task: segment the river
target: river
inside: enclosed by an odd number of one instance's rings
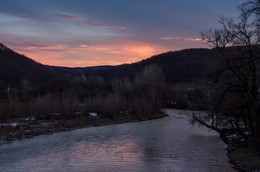
[[[92,172],[107,172],[111,171],[126,172],[128,171],[133,172],[137,171],[152,172],[168,171],[179,172],[187,172],[191,171],[200,172],[225,172],[234,171],[228,161],[225,148],[226,146],[219,138],[217,133],[201,127],[190,125],[186,111],[165,109],[165,112],[170,116],[165,118],[155,120],[140,122],[105,126],[81,129],[71,131],[39,136],[30,139],[26,139],[19,141],[15,141],[0,146],[0,171],[3,172]]]

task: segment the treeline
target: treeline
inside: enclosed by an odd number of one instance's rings
[[[67,118],[76,117],[82,115],[87,115],[91,112],[95,112],[101,116],[113,119],[116,118],[135,118],[140,120],[153,118],[159,114],[164,102],[167,98],[165,80],[164,74],[158,65],[148,65],[132,79],[128,78],[122,79],[105,79],[101,77],[86,77],[84,76],[75,78],[66,86],[61,86],[57,88],[48,88],[48,87],[35,90],[30,82],[26,81],[21,82],[22,85],[20,90],[10,88],[6,88],[1,91],[0,118],[2,120],[7,120],[11,118],[24,117],[32,116],[40,119]]]

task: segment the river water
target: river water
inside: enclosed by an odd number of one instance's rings
[[[179,110],[172,110],[166,109],[165,112],[170,116],[162,119],[134,123],[114,125],[81,129],[72,131],[40,136],[20,141],[16,141],[6,144],[0,146],[0,171],[3,172],[92,172],[107,172],[111,171],[128,172],[142,171],[149,172],[171,171],[176,172],[188,172],[192,171],[199,172],[225,172],[234,171],[228,161],[225,148],[227,146],[219,139],[218,134],[205,128],[193,126],[189,123],[187,112]]]

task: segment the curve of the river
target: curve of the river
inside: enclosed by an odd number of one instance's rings
[[[81,129],[72,131],[40,136],[20,141],[16,141],[6,144],[0,146],[0,171],[4,172],[89,172],[93,171],[101,172],[116,171],[123,172],[128,171],[132,172],[136,171],[155,172],[165,171],[182,172],[192,171],[199,172],[225,172],[234,171],[228,161],[225,148],[227,146],[219,139],[218,134],[205,128],[193,126],[189,123],[188,116],[185,111],[165,109],[165,112],[170,116],[162,119],[134,123],[114,125]]]

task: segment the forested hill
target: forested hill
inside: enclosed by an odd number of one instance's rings
[[[190,49],[172,52],[168,52],[150,57],[150,58],[134,63],[115,66],[102,66],[79,68],[60,67],[43,65],[25,56],[15,52],[4,45],[0,43],[0,79],[1,83],[10,84],[19,84],[25,81],[29,81],[35,85],[40,84],[51,84],[51,82],[59,82],[63,81],[67,82],[75,77],[81,77],[83,74],[85,77],[92,76],[99,76],[110,79],[119,78],[124,78],[128,77],[131,78],[145,66],[151,64],[158,64],[162,68],[169,83],[188,82],[192,82],[206,77],[210,77],[212,70],[216,63],[216,56],[213,49]]]
[[[144,66],[151,64],[156,64],[160,66],[163,70],[165,74],[168,83],[191,82],[205,78],[210,77],[218,63],[218,59],[216,55],[215,50],[211,49],[187,49],[179,51],[172,52],[168,52],[153,56],[149,58],[136,63],[119,65],[120,66],[108,67],[105,69],[93,71],[89,71],[89,68],[85,68],[85,74],[87,75],[91,73],[94,74],[98,74],[105,77],[110,78],[119,78],[132,77],[138,72],[142,70]]]
[[[0,43],[0,81],[3,85],[7,84],[15,87],[20,85],[25,82],[30,83],[35,85],[42,84],[46,84],[50,82],[51,81],[60,80],[64,80],[66,79],[61,72],[57,71],[55,71],[50,67],[39,63],[25,56],[18,53],[17,53],[6,46]]]

